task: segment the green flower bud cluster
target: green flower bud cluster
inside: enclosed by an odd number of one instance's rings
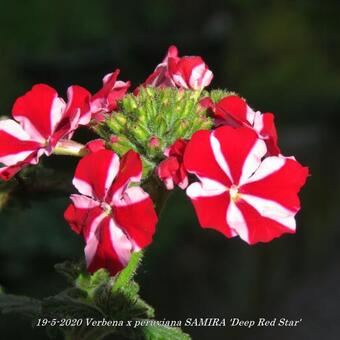
[[[118,108],[102,123],[96,126],[95,130],[100,136],[106,140],[114,151],[121,155],[132,149],[140,154],[146,167],[146,172],[154,168],[157,163],[164,158],[164,150],[180,138],[189,140],[196,131],[204,129],[211,129],[213,122],[206,109],[200,105],[200,99],[211,95],[206,90],[202,93],[198,91],[186,90],[168,87],[169,88],[140,87],[138,95],[128,94],[118,102]],[[219,91],[215,96],[229,95],[229,93],[225,91]]]

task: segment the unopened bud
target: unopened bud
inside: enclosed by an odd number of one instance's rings
[[[178,123],[175,129],[174,130],[174,135],[177,139],[179,138],[183,138],[185,135],[188,129],[190,128],[191,124],[186,120],[180,120],[182,121],[178,121]]]
[[[112,115],[112,116],[107,122],[107,124],[111,131],[115,133],[113,134],[117,134],[121,133],[126,123],[126,117],[121,113],[116,113]]]
[[[149,134],[142,126],[138,125],[133,125],[129,130],[134,137],[139,141],[144,141],[148,140],[149,136]]]
[[[123,100],[123,107],[125,111],[132,111],[137,108],[137,104],[136,101],[135,96],[131,95],[127,95]]]
[[[150,138],[149,143],[150,144],[148,144],[150,148],[155,148],[159,147],[160,143],[159,139],[155,136],[154,136]]]

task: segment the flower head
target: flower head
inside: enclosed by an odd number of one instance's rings
[[[37,164],[42,154],[50,155],[60,139],[69,139],[76,128],[80,125],[86,125],[90,121],[89,92],[80,86],[70,86],[67,92],[68,100],[67,104],[52,87],[44,84],[38,84],[25,94],[17,99],[13,107],[12,112],[14,120],[8,119],[0,121],[0,163],[4,164],[4,167],[0,168],[0,177],[5,180],[8,180],[25,166],[29,164]]]
[[[178,57],[178,50],[176,46],[170,46],[168,50],[166,55],[161,63],[157,65],[157,66],[154,71],[146,80],[143,85],[147,85],[155,87],[176,87],[175,83],[171,77],[169,73],[169,59],[173,59],[177,61],[181,58]]]
[[[118,69],[111,73],[107,74],[103,79],[103,87],[91,97],[91,109],[93,117],[91,117],[99,121],[104,121],[106,113],[113,111],[117,108],[117,101],[123,98],[128,90],[130,86],[130,81],[125,82],[117,80],[120,70]]]
[[[178,50],[176,46],[170,46],[166,55],[162,62],[156,68],[143,84],[145,86],[147,85],[157,87],[176,87],[185,89],[200,90],[209,85],[213,77],[212,73],[201,57],[197,56],[190,56],[178,57]]]
[[[190,198],[195,208],[201,227],[216,229],[228,237],[238,236],[248,243],[267,242],[285,233],[294,233],[296,228],[294,215],[300,210],[300,202],[297,194],[305,182],[309,170],[302,166],[293,158],[288,158],[281,156],[273,156],[262,159],[267,154],[267,148],[265,142],[259,138],[255,132],[248,128],[233,128],[229,126],[222,126],[212,132],[206,131],[199,131],[194,134],[186,149],[184,156],[184,164],[188,172],[196,175],[200,181],[192,184],[187,188],[187,194]]]
[[[166,149],[164,153],[167,158],[161,162],[157,168],[157,174],[159,178],[163,181],[165,185],[168,190],[172,190],[175,184],[179,186],[181,189],[185,189],[188,185],[188,179],[187,172],[184,166],[183,161],[183,157],[185,149],[187,143],[184,139],[179,139],[173,144],[168,148]]]
[[[229,125],[233,127],[248,127],[254,129],[260,138],[264,140],[267,146],[269,156],[270,155],[276,155],[280,154],[280,150],[277,144],[277,134],[274,122],[274,115],[271,113],[262,113],[258,111],[253,111],[247,104],[245,100],[235,95],[231,95],[223,98],[215,105],[211,102],[205,101],[201,101],[205,107],[210,107],[214,111],[215,123],[217,126],[222,125]]]
[[[65,212],[65,218],[76,233],[82,234],[86,242],[85,253],[88,270],[93,272],[100,268],[106,268],[113,275],[127,265],[132,253],[145,247],[151,242],[157,220],[157,216],[154,210],[153,204],[148,194],[140,186],[130,186],[131,183],[139,182],[142,175],[142,163],[138,154],[131,150],[119,160],[118,156],[110,150],[102,150],[89,154],[79,161],[73,182],[80,194],[71,195],[72,202]]]

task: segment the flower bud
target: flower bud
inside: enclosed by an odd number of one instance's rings
[[[137,108],[137,104],[136,101],[135,96],[131,95],[129,95],[124,98],[122,103],[124,111],[131,111],[136,109]]]
[[[107,124],[111,131],[117,134],[121,133],[127,121],[125,115],[124,115],[121,113],[116,113],[111,116],[111,117],[107,122]]]
[[[129,127],[129,132],[140,142],[141,142],[145,141],[149,139],[149,134],[147,130],[143,127],[140,125],[135,125],[130,128]]]
[[[159,138],[158,138],[155,136],[154,136],[150,138],[149,143],[150,144],[148,144],[150,148],[155,148],[159,147],[160,143]]]

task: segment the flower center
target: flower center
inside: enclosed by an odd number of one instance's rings
[[[47,137],[49,138],[47,139],[43,142],[41,143],[41,147],[45,149],[46,150],[48,155],[52,152],[51,141],[51,137]]]
[[[107,203],[106,202],[102,202],[100,206],[101,206],[101,207],[107,215],[110,215],[112,212],[112,210],[111,206]]]
[[[229,190],[230,196],[231,198],[234,202],[238,200],[239,199],[239,195],[238,188],[236,185],[232,185]]]

